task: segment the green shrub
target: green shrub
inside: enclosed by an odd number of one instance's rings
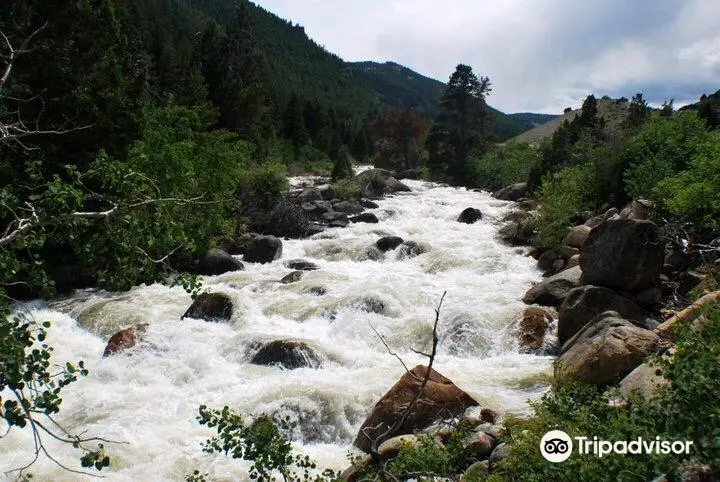
[[[528,421],[509,421],[511,456],[495,466],[491,480],[497,481],[516,480],[542,481],[611,480],[653,480],[663,474],[670,480],[678,480],[685,463],[694,463],[707,466],[713,473],[720,469],[720,366],[717,361],[720,356],[720,303],[705,309],[705,320],[693,326],[682,326],[677,333],[678,341],[674,356],[669,359],[652,358],[670,384],[649,401],[637,396],[631,396],[629,403],[625,406],[608,403],[619,395],[613,388],[603,393],[595,387],[573,383],[556,384],[542,400],[534,405],[535,415]],[[691,456],[672,454],[612,454],[599,458],[593,455],[581,455],[576,452],[565,462],[555,464],[547,462],[540,453],[539,442],[543,435],[550,430],[562,430],[572,437],[581,436],[594,437],[607,441],[635,440],[639,437],[652,441],[656,436],[669,441],[693,441]]]
[[[527,181],[530,171],[540,157],[537,149],[532,148],[525,144],[509,143],[494,150],[479,158],[471,158],[469,169],[470,185],[494,191],[509,185]]]
[[[681,222],[692,223],[695,229],[713,232],[720,230],[720,134],[716,132],[704,139],[696,141],[693,145],[694,154],[686,170],[660,181],[653,191],[653,197],[659,205],[673,218]]]
[[[336,182],[343,179],[348,179],[354,177],[354,172],[350,155],[347,147],[343,146],[340,150],[338,158],[333,167],[332,174],[332,181]]]
[[[573,217],[592,207],[592,201],[594,189],[594,178],[592,166],[587,165],[568,168],[551,176],[543,182],[539,198],[541,204],[540,215],[537,225],[536,241],[539,246],[550,249],[561,247]]]
[[[282,198],[283,193],[288,190],[288,181],[284,168],[277,165],[252,169],[241,173],[237,187],[237,195],[242,205],[242,212],[254,230],[262,231],[266,226],[272,211]]]
[[[333,184],[333,186],[337,192],[340,199],[345,200],[355,199],[356,200],[362,198],[362,187],[359,181],[354,178],[349,179],[344,179],[337,182]]]

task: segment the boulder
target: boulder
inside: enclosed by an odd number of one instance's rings
[[[622,396],[627,399],[635,392],[647,399],[653,398],[659,389],[669,384],[668,380],[662,376],[662,372],[659,366],[650,364],[645,362],[629,373],[619,384],[619,390]]]
[[[326,201],[330,201],[339,197],[337,191],[332,185],[328,184],[322,185],[317,187],[321,195],[321,198]]]
[[[495,448],[491,454],[489,460],[490,466],[510,456],[510,447],[505,443],[499,443]]]
[[[380,207],[378,204],[372,201],[364,199],[361,199],[359,202],[361,206],[367,209],[376,209]]]
[[[230,320],[233,309],[233,304],[231,299],[227,294],[221,293],[203,293],[196,297],[189,309],[182,315],[181,320],[185,318],[191,318],[214,322]]]
[[[337,212],[348,214],[357,214],[361,213],[364,209],[358,202],[352,201],[341,201],[334,204],[332,209]]]
[[[399,248],[399,257],[406,259],[412,258],[418,256],[427,252],[431,249],[428,244],[410,240],[402,243]]]
[[[348,217],[346,213],[343,213],[334,211],[330,211],[323,214],[323,219],[329,223],[338,221],[348,223]]]
[[[413,434],[407,434],[394,437],[384,441],[378,448],[378,454],[380,457],[387,458],[396,456],[404,446],[416,447],[420,445],[420,440],[418,436]]]
[[[561,272],[545,279],[531,288],[523,297],[523,301],[527,304],[536,304],[544,306],[560,306],[570,291],[580,286],[580,280],[582,273],[580,267],[574,267]]]
[[[264,232],[267,234],[294,239],[300,239],[308,236],[311,232],[311,218],[316,219],[321,215],[322,208],[320,208],[318,202],[298,204],[287,200],[281,200],[274,208],[270,214],[267,226]],[[308,209],[308,205],[313,206],[315,209]]]
[[[602,313],[609,311],[617,312],[622,318],[630,321],[636,325],[646,329],[654,329],[658,325],[652,318],[651,314],[630,298],[603,287],[589,286],[583,286],[571,290],[558,310],[558,343],[563,344],[578,332],[590,321]]]
[[[375,224],[379,223],[379,220],[375,214],[371,213],[363,213],[356,216],[349,218],[349,221],[353,223],[368,223]]]
[[[467,468],[461,478],[459,482],[469,482],[481,480],[485,480],[485,479],[489,473],[489,460],[482,460],[474,463]]]
[[[387,236],[377,240],[376,245],[379,250],[383,252],[386,252],[394,249],[401,245],[404,241],[403,239],[397,236]]]
[[[481,431],[477,431],[472,433],[472,434],[465,443],[464,448],[468,454],[478,458],[483,458],[490,455],[495,445],[495,439],[490,435]]]
[[[429,379],[422,395],[403,422],[394,433],[380,437],[380,444],[394,435],[410,434],[417,430],[421,430],[436,422],[459,416],[469,407],[479,405],[475,400],[435,370],[431,370]],[[427,370],[427,366],[419,365],[412,369],[411,373],[405,373],[398,381],[376,404],[362,425],[353,445],[368,453],[373,440],[395,424],[418,394]]]
[[[258,365],[277,366],[287,369],[294,369],[303,367],[318,368],[322,365],[322,357],[307,343],[302,341],[292,340],[277,340],[262,345],[252,357],[250,363]]]
[[[591,228],[591,229],[596,227],[604,223],[605,221],[604,217],[600,216],[596,216],[587,220],[584,224],[586,226]]]
[[[338,219],[339,220],[334,220],[329,223],[328,226],[331,227],[340,228],[344,228],[348,226],[349,225],[349,221],[348,220]]]
[[[231,255],[243,255],[250,242],[257,234],[255,233],[246,233],[236,237],[230,236],[221,236],[218,240],[218,248]]]
[[[584,225],[580,225],[572,228],[570,232],[566,238],[564,244],[572,248],[581,249],[583,245],[587,239],[592,229],[588,226]]]
[[[308,218],[313,219],[322,219],[323,215],[328,212],[332,211],[332,204],[328,201],[322,201],[318,202],[303,203],[301,206],[302,211]]]
[[[482,219],[482,212],[478,209],[470,207],[462,211],[462,212],[457,219],[458,222],[468,224],[472,224]]]
[[[608,221],[593,229],[583,246],[580,263],[583,273],[583,284],[601,286],[622,291],[637,292],[657,284],[664,259],[664,244],[657,226],[650,221],[618,220]]]
[[[343,471],[340,475],[338,482],[359,482],[361,477],[372,465],[373,461],[372,456],[366,454],[363,456],[353,457],[352,465]]]
[[[564,259],[568,260],[574,256],[580,254],[580,250],[577,248],[572,247],[568,246],[563,246],[560,250],[560,256]]]
[[[324,200],[321,191],[317,188],[309,188],[302,191],[297,197],[303,202],[315,201],[319,201]]]
[[[285,284],[289,284],[294,283],[300,281],[303,275],[303,271],[294,271],[283,277],[280,281],[280,283]]]
[[[293,260],[285,261],[284,265],[290,269],[294,270],[305,271],[312,271],[320,269],[316,264],[309,261],[298,259]]]
[[[219,249],[211,249],[203,255],[199,262],[198,269],[199,274],[206,275],[219,275],[228,272],[244,270],[243,264],[226,252]]]
[[[492,196],[500,200],[513,201],[517,201],[527,196],[527,183],[518,183],[506,187],[497,191]]]
[[[573,268],[579,266],[580,254],[575,254],[568,259],[566,268],[568,269]]]
[[[138,325],[124,329],[112,336],[108,342],[104,351],[103,357],[106,357],[119,354],[134,347],[143,340],[149,325],[147,324],[138,324]]]
[[[522,321],[521,319],[519,326],[519,348],[521,353],[529,353],[536,352],[542,348],[547,330],[552,322],[553,319],[551,314],[543,309],[535,307],[529,307],[524,310]]]
[[[244,260],[248,262],[259,263],[265,264],[280,258],[282,255],[283,246],[281,240],[274,236],[258,236],[252,240],[244,256]]]
[[[562,347],[562,351],[555,369],[555,376],[559,379],[573,378],[586,383],[605,386],[619,381],[642,363],[647,356],[659,347],[659,337],[655,332],[641,328],[622,318],[616,312],[605,312],[593,319]]]
[[[559,253],[553,250],[546,250],[539,255],[537,259],[537,266],[541,271],[545,272],[551,269],[554,263],[559,257]]]
[[[420,175],[419,175],[418,171],[417,171],[413,169],[409,169],[405,170],[399,171],[396,177],[397,179],[401,180],[405,179],[416,180],[420,179]]]
[[[363,197],[370,198],[379,198],[387,194],[398,192],[410,192],[410,188],[393,177],[389,171],[382,169],[373,169],[362,172],[356,176],[356,180],[361,184]]]
[[[630,217],[636,220],[645,220],[649,219],[650,215],[655,207],[653,202],[648,200],[642,199],[637,199],[632,202],[632,211]]]

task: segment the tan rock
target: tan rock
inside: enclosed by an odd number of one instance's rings
[[[584,225],[580,225],[572,228],[565,240],[565,245],[574,248],[581,249],[585,241],[588,237],[592,229],[588,226]]]
[[[103,353],[103,357],[106,357],[121,353],[134,347],[143,340],[149,325],[147,324],[138,324],[138,325],[122,330],[111,337]]]
[[[544,340],[547,330],[553,319],[551,314],[547,311],[541,308],[533,307],[527,307],[524,312],[522,320],[519,325],[519,334],[520,352],[524,353],[536,351],[542,348]]]

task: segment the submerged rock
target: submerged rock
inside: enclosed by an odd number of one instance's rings
[[[430,251],[431,247],[427,244],[410,240],[402,243],[399,248],[400,257],[406,259],[415,257]]]
[[[127,328],[113,335],[108,342],[104,351],[103,357],[106,357],[119,354],[132,348],[142,341],[150,324],[139,324],[135,326]]]
[[[434,423],[442,420],[460,416],[469,407],[479,405],[475,400],[445,377],[435,370],[431,370],[429,380],[419,401],[411,411],[404,421],[394,433],[380,437],[388,428],[392,426],[405,411],[408,405],[416,397],[427,370],[427,366],[419,365],[410,370],[412,374],[406,372],[398,381],[376,404],[362,425],[353,445],[368,453],[373,440],[378,436],[381,443],[393,436],[409,434],[427,427]]]
[[[283,277],[280,281],[280,283],[285,284],[289,284],[294,283],[300,281],[303,275],[303,271],[294,271]]]
[[[290,260],[285,262],[284,265],[290,269],[302,271],[312,271],[320,269],[316,264],[305,260],[297,259],[295,260]]]
[[[377,240],[376,245],[380,251],[385,252],[396,249],[400,245],[405,241],[401,237],[395,236],[387,236]]]
[[[198,296],[186,312],[182,315],[181,320],[185,318],[191,318],[214,322],[221,321],[227,321],[231,319],[233,308],[233,304],[231,299],[227,294],[221,293],[203,293]]]
[[[482,219],[482,213],[479,209],[468,207],[458,216],[457,221],[461,223],[472,224]]]
[[[286,369],[294,369],[303,367],[318,368],[322,365],[322,359],[315,349],[305,342],[294,340],[276,340],[261,346],[257,352],[252,357],[250,363],[258,365],[279,366]]]

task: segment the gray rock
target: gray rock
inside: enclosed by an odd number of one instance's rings
[[[558,306],[562,304],[570,291],[580,286],[580,280],[582,273],[580,267],[574,267],[547,278],[530,289],[523,298],[523,302],[527,304],[536,304],[544,306]]]
[[[219,249],[211,249],[200,259],[198,273],[204,275],[219,275],[228,272],[244,270],[244,265],[239,261],[226,252]]]
[[[385,252],[395,249],[405,241],[401,237],[395,236],[387,236],[377,240],[376,245],[380,251]]]
[[[527,183],[518,183],[506,187],[497,191],[492,196],[500,200],[513,201],[517,201],[527,196]]]
[[[470,207],[462,211],[462,212],[457,219],[458,222],[468,224],[472,224],[482,219],[482,212],[478,209]]]
[[[608,220],[591,231],[583,247],[580,263],[583,273],[583,284],[602,286],[632,293],[657,285],[664,258],[664,245],[658,228],[654,223],[647,221],[623,220]]]
[[[379,223],[379,220],[375,214],[371,213],[363,213],[356,216],[349,218],[349,221],[353,223],[366,223],[375,224]]]
[[[233,304],[231,298],[227,294],[221,293],[205,293],[196,297],[191,305],[186,312],[182,315],[181,320],[185,318],[191,318],[214,322],[221,321],[227,321],[231,319],[233,308]]]
[[[258,365],[279,366],[286,369],[294,369],[303,367],[318,368],[322,365],[322,357],[307,342],[292,340],[278,340],[262,345],[252,357],[250,363]]]
[[[352,201],[341,201],[333,205],[333,210],[337,212],[348,214],[357,214],[361,213],[364,209],[358,202]]]
[[[617,312],[619,316],[645,329],[654,329],[658,325],[652,318],[651,314],[630,298],[603,287],[589,286],[583,286],[571,290],[558,310],[558,341],[562,345],[578,332],[590,321],[602,313],[609,311]]]
[[[259,263],[265,264],[281,258],[283,247],[281,240],[274,236],[257,236],[251,242],[244,256],[244,260],[248,262]]]
[[[298,259],[293,260],[285,261],[284,265],[289,268],[293,270],[306,271],[312,271],[320,269],[316,264],[309,261]]]

